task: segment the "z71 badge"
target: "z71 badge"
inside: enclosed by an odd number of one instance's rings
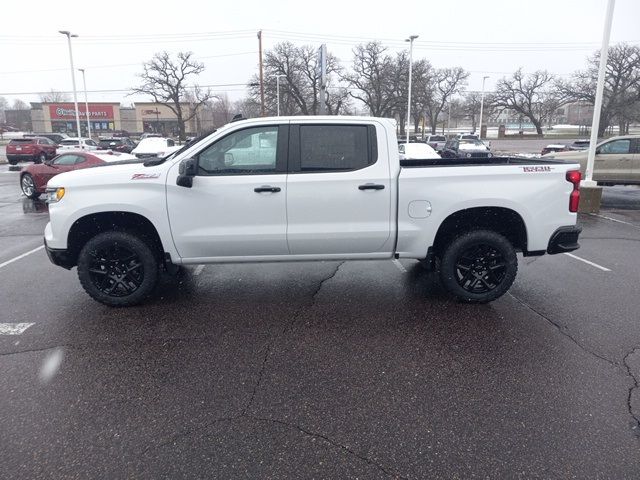
[[[155,178],[160,178],[160,173],[148,173],[150,174],[142,173],[132,174],[131,180],[156,179]]]

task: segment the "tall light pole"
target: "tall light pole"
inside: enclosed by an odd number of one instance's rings
[[[77,133],[78,138],[82,137],[81,136],[81,132],[78,106],[76,85],[75,78],[75,74],[73,62],[72,48],[71,43],[71,38],[77,38],[79,35],[72,34],[68,31],[58,31],[67,37],[70,61],[70,68],[72,80],[74,100],[76,121]]]
[[[276,74],[278,75],[273,75],[271,76],[276,78],[277,96],[277,116],[280,116],[280,79],[281,77],[285,77],[287,75],[281,74]]]
[[[485,87],[485,82],[488,77],[489,79],[489,76],[484,76],[483,78],[481,96],[480,114],[479,123],[479,129],[480,133],[479,134],[479,138],[481,138],[482,134],[482,130],[483,110],[484,97]]]
[[[418,35],[412,35],[404,41],[410,42],[409,55],[409,62],[408,97],[407,122],[406,144],[410,143],[409,142],[409,134],[411,122],[411,101],[412,79],[412,61],[413,41],[418,38]]]
[[[86,83],[85,73],[85,69],[78,69],[82,74],[84,90],[85,98],[85,112],[87,123],[88,134],[88,138],[91,138],[90,116],[89,112],[88,101]]]
[[[612,23],[615,0],[608,0],[607,10],[605,24],[603,33],[597,84],[592,123],[590,141],[585,176],[581,185],[591,187],[596,187],[597,183],[593,181],[593,171],[597,139],[600,120],[606,69],[608,58],[608,47]]]

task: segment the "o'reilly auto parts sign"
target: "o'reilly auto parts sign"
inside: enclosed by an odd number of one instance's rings
[[[51,120],[70,120],[75,119],[75,110],[73,104],[51,104],[49,106],[50,116]],[[114,120],[114,110],[112,105],[91,104],[89,107],[89,118],[99,120]],[[79,105],[79,114],[80,118],[86,118],[86,112],[85,105]]]

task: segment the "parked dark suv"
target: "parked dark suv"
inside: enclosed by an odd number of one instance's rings
[[[8,162],[12,165],[16,165],[20,161],[32,161],[35,163],[42,163],[56,156],[56,144],[47,138],[39,137],[33,138],[24,138],[12,139],[6,147],[6,154]]]
[[[456,139],[448,140],[444,147],[441,154],[442,158],[463,158],[480,157],[489,158],[493,156],[489,149],[482,141],[475,139]]]
[[[111,150],[124,153],[130,153],[135,148],[136,144],[128,137],[113,137],[109,138],[100,138],[98,143],[99,145],[99,149],[106,150]]]

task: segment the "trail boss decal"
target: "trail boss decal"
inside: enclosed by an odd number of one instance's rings
[[[548,166],[524,166],[522,167],[521,167],[525,173],[539,172],[549,172],[553,170],[552,167]]]
[[[158,178],[160,177],[160,173],[148,173],[150,174],[142,173],[132,174],[131,180],[136,180],[153,179]]]

